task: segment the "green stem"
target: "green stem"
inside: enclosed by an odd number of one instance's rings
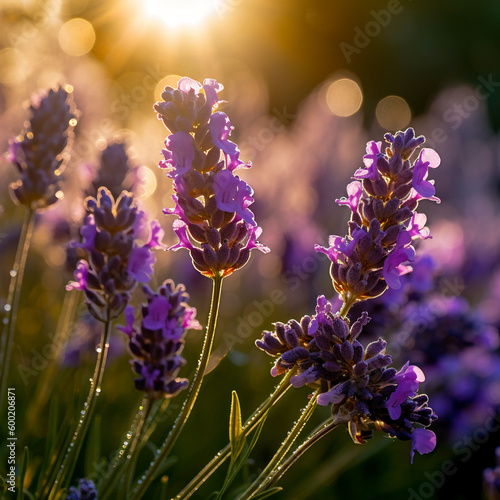
[[[96,484],[97,488],[100,493],[99,500],[106,500],[115,494],[114,487],[122,472],[122,467],[125,461],[124,458],[128,452],[131,437],[136,435],[137,429],[144,414],[140,410],[134,417],[127,433],[124,441],[114,456],[110,465],[109,471],[100,482]],[[162,405],[152,404],[153,408],[143,428],[141,443],[138,445],[142,448],[156,427],[156,420],[159,414],[165,410],[171,400],[165,399]]]
[[[137,500],[142,498],[153,481],[158,470],[168,456],[171,450],[182,431],[190,415],[198,396],[212,349],[220,303],[221,292],[223,279],[220,275],[213,278],[213,286],[211,304],[207,329],[202,351],[190,390],[179,415],[169,435],[163,444],[159,454],[156,457],[152,465],[145,474],[141,482],[137,484],[129,500]]]
[[[143,444],[142,436],[145,429],[144,425],[150,414],[153,405],[151,399],[147,396],[146,396],[140,406],[140,419],[137,426],[133,440],[127,453],[127,459],[125,472],[125,476],[122,481],[118,496],[119,499],[125,499],[130,488],[136,467],[138,456],[142,448],[139,443]]]
[[[34,400],[27,412],[26,428],[33,429],[40,425],[39,413],[50,397],[53,386],[59,367],[59,363],[65,352],[68,339],[71,333],[70,325],[72,325],[79,301],[80,293],[74,290],[66,292],[55,334],[52,341],[55,348],[55,353],[47,369],[42,373],[38,382]]]
[[[26,265],[27,257],[34,229],[36,212],[28,208],[26,211],[13,267],[10,273],[11,277],[7,301],[4,308],[7,313],[4,322],[2,337],[2,350],[0,384],[0,414],[3,414],[3,405],[6,398],[7,382],[9,371],[18,310],[23,277]]]
[[[312,414],[316,406],[319,389],[312,396],[298,420],[292,428],[274,456],[259,476],[249,487],[244,493],[237,497],[237,500],[249,500],[257,493],[266,489],[268,483],[272,478],[272,474],[284,458],[302,430]]]
[[[276,387],[274,392],[262,403],[248,419],[242,427],[243,435],[246,437],[254,430],[268,410],[283,396],[290,387],[290,378],[294,375],[296,370],[293,369],[288,371]],[[199,488],[225,461],[230,456],[231,448],[228,443],[184,488],[175,498],[175,500],[185,500],[191,497]]]
[[[350,293],[347,293],[347,296],[343,298],[344,302],[341,308],[340,313],[340,317],[344,319],[347,315],[350,309],[356,302],[356,296],[351,296]]]
[[[65,487],[66,481],[71,479],[72,474],[86,434],[88,430],[98,397],[101,391],[101,384],[103,378],[109,344],[109,337],[111,329],[110,311],[108,307],[103,332],[94,375],[91,381],[90,391],[80,417],[79,421],[56,477],[52,485],[49,496],[49,500],[55,499],[60,489]]]
[[[279,469],[275,470],[275,472],[271,474],[270,479],[266,485],[266,489],[273,487],[296,461],[315,443],[332,431],[339,425],[334,423],[330,419],[316,428],[308,437],[282,464]]]

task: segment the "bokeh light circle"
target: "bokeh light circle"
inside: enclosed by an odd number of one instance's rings
[[[326,93],[326,102],[329,109],[332,113],[338,116],[345,117],[350,116],[357,112],[360,108],[363,100],[363,95],[360,87],[354,80],[346,78],[342,78],[331,83],[328,87]]]
[[[379,101],[376,108],[376,117],[381,127],[387,130],[394,131],[402,129],[408,125],[411,119],[411,111],[407,102],[402,97],[392,95],[386,97]]]
[[[80,18],[75,18],[66,22],[59,30],[58,38],[61,49],[68,54],[74,56],[80,56],[84,55],[90,51],[94,45],[96,37],[92,24],[87,20]]]

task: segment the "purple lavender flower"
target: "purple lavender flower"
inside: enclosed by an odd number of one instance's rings
[[[134,182],[127,182],[127,177],[135,174],[137,167],[132,166],[126,150],[126,144],[121,142],[108,144],[101,154],[99,167],[92,182],[92,189],[87,194],[93,196],[97,196],[98,189],[102,186],[106,187],[111,193],[116,200],[123,190],[132,191],[135,186]]]
[[[67,495],[66,500],[97,500],[97,492],[94,484],[92,480],[83,478],[84,479],[80,479],[78,488],[74,487],[70,487],[68,497]]]
[[[424,136],[416,137],[412,128],[404,132],[399,132],[394,136],[386,134],[385,138],[389,145],[385,153],[382,152],[382,143],[372,141],[367,144],[367,154],[363,159],[365,167],[357,170],[354,175],[355,181],[348,186],[348,198],[336,200],[339,205],[348,205],[352,212],[348,235],[344,238],[331,235],[328,248],[315,244],[315,250],[326,254],[332,262],[331,273],[334,287],[343,301],[349,304],[375,297],[383,293],[387,287],[396,288],[400,286],[400,276],[410,271],[408,264],[413,261],[415,253],[411,243],[412,239],[419,238],[425,239],[431,236],[425,226],[425,215],[416,213],[419,200],[423,198],[436,199],[434,187],[427,179],[428,168],[436,168],[439,164],[439,156],[433,150],[423,149],[413,165],[409,160],[416,148],[425,141]]]
[[[134,380],[136,388],[149,394],[151,398],[172,397],[188,386],[188,380],[177,377],[180,368],[185,364],[185,360],[181,355],[185,343],[184,338],[187,329],[202,329],[195,317],[197,311],[187,305],[189,297],[185,290],[184,285],[175,286],[171,280],[166,280],[156,293],[144,285],[143,290],[147,297],[147,303],[142,306],[142,320],[140,330],[134,328],[134,307],[128,306],[125,311],[126,325],[118,328],[129,337],[129,348],[134,359],[131,363],[135,372],[139,377]]]
[[[91,314],[101,321],[118,317],[127,305],[131,292],[138,282],[146,283],[151,279],[155,258],[151,250],[164,247],[160,242],[163,232],[156,221],[148,223],[146,213],[137,210],[131,193],[123,191],[116,202],[107,188],[100,187],[97,200],[91,197],[86,199],[86,207],[89,213],[81,230],[82,242],[74,241],[70,243],[71,247],[83,250],[88,258],[80,260],[75,271],[75,281],[66,286],[68,290],[75,289],[81,290],[85,293],[87,305]],[[111,317],[106,317],[108,309]]]
[[[256,241],[261,232],[249,207],[253,202],[253,191],[247,183],[234,174],[235,169],[251,166],[239,160],[239,148],[228,139],[233,128],[226,114],[215,110],[219,100],[217,94],[223,87],[214,80],[206,79],[203,85],[186,77],[179,80],[177,90],[167,86],[162,94],[163,102],[157,102],[154,107],[163,122],[172,134],[165,140],[164,159],[159,166],[168,169],[167,176],[172,179],[175,193],[173,197],[175,204],[175,209],[164,208],[164,213],[175,215],[179,218],[172,226],[180,241],[169,249],[187,248],[190,252],[194,267],[204,275],[211,278],[217,275],[224,277],[244,266],[249,259],[251,250],[256,248],[265,253],[270,250]]]
[[[452,443],[484,422],[485,415],[496,410],[500,404],[500,396],[496,389],[500,375],[500,358],[498,352],[500,341],[497,329],[487,323],[476,309],[471,307],[463,297],[449,297],[437,292],[440,284],[447,293],[451,282],[449,277],[440,275],[435,261],[428,255],[424,255],[415,262],[413,272],[400,278],[403,286],[398,290],[392,290],[366,305],[372,320],[368,334],[372,338],[383,336],[402,348],[405,358],[398,356],[399,363],[405,361],[406,357],[416,363],[427,375],[426,390],[433,402],[433,408],[440,417],[436,424],[441,436]],[[355,306],[352,311],[353,317],[362,309]]]
[[[59,185],[66,162],[64,151],[73,138],[73,128],[76,124],[76,111],[70,95],[63,87],[56,90],[50,90],[46,96],[39,95],[33,98],[30,108],[31,115],[27,129],[23,134],[22,139],[11,140],[9,148],[9,160],[15,164],[20,175],[19,180],[10,185],[11,196],[15,202],[26,206],[33,210],[42,209],[54,204],[62,195]]]
[[[381,338],[364,347],[357,338],[370,319],[365,312],[351,325],[337,313],[333,314],[331,304],[321,295],[317,301],[316,313],[313,317],[305,316],[299,322],[292,320],[286,324],[276,323],[274,332],[264,331],[262,340],[256,342],[258,347],[277,359],[271,373],[276,376],[294,368],[298,371],[290,380],[294,387],[311,384],[320,389],[318,405],[332,405],[332,414],[335,423],[347,423],[353,440],[360,444],[373,435],[373,430],[381,430],[393,437],[412,441],[411,460],[415,451],[426,453],[432,451],[435,445],[435,434],[426,429],[437,417],[427,405],[428,396],[417,394],[419,383],[425,379],[423,372],[418,367],[407,364],[398,372],[390,366],[392,362],[391,356],[385,354],[386,342]]]

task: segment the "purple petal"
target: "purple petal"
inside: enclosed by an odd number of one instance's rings
[[[243,166],[249,167],[251,165],[245,165],[239,158],[240,151],[236,144],[228,140],[228,138],[233,128],[229,119],[225,113],[217,112],[211,116],[209,126],[214,144],[225,153],[227,166],[228,170],[231,171]]]
[[[347,185],[347,190],[348,198],[343,197],[343,198],[335,200],[338,205],[345,205],[349,206],[352,211],[356,212],[362,193],[362,186],[361,182],[357,181],[353,181]]]
[[[421,454],[426,454],[431,452],[435,449],[436,443],[436,436],[434,432],[427,429],[422,428],[418,428],[413,430],[412,437],[411,460],[412,464],[415,451],[417,451]]]
[[[190,169],[195,156],[193,145],[193,137],[188,133],[183,131],[179,131],[174,134],[168,136],[165,142],[166,149],[161,150],[165,160],[160,162],[160,168],[173,168],[173,170],[167,174],[170,178],[175,178],[186,173]]]
[[[87,286],[87,278],[88,274],[89,266],[88,262],[84,260],[80,260],[77,264],[74,274],[75,281],[70,282],[65,289],[69,291],[74,289],[79,290],[86,290]]]
[[[188,77],[182,77],[178,82],[177,88],[182,92],[188,93],[190,90],[194,90],[196,94],[197,93],[201,90],[202,86],[200,83]]]
[[[172,307],[166,298],[160,295],[157,295],[149,302],[148,307],[148,311],[147,315],[143,317],[143,321],[142,323],[144,327],[150,330],[157,330],[163,328],[168,315],[169,310],[173,308]]]
[[[127,268],[128,274],[137,281],[141,283],[146,283],[150,281],[153,271],[153,267],[155,260],[155,258],[153,254],[147,246],[137,247],[133,248],[129,256]]]
[[[173,222],[173,228],[174,232],[177,236],[179,238],[179,242],[175,245],[168,248],[168,250],[176,251],[181,248],[186,248],[190,250],[194,248],[189,239],[187,233],[187,225],[181,220],[177,220]]]
[[[253,214],[248,208],[254,201],[252,197],[253,191],[247,183],[236,176],[229,170],[221,170],[216,174],[213,186],[217,207],[221,210],[228,212],[236,212],[244,221],[253,226],[257,226]]]
[[[119,331],[121,331],[130,337],[135,331],[133,327],[134,322],[135,318],[134,313],[135,310],[133,306],[129,305],[127,305],[124,311],[124,312],[126,323],[125,327],[120,325],[116,327]]]

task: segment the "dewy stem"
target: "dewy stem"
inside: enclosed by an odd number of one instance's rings
[[[296,370],[293,369],[288,371],[277,386],[272,394],[262,403],[248,419],[242,427],[243,436],[247,437],[255,428],[269,409],[281,398],[290,387],[290,378],[294,375]],[[228,443],[184,488],[175,498],[175,500],[185,500],[191,497],[197,490],[225,461],[230,455],[231,447]]]
[[[83,409],[77,426],[56,477],[51,488],[49,496],[49,500],[55,499],[60,489],[65,487],[65,482],[71,478],[80,451],[92,417],[101,388],[109,345],[109,338],[112,322],[110,318],[111,313],[108,306],[100,347],[98,350],[98,355],[94,375],[91,381],[90,391]]]
[[[133,479],[138,456],[141,450],[140,442],[142,443],[143,430],[146,430],[144,426],[150,414],[154,402],[147,396],[144,398],[140,408],[141,414],[135,433],[134,437],[129,450],[127,450],[127,459],[125,473],[118,497],[120,499],[125,499]]]
[[[26,211],[13,267],[10,273],[11,278],[9,288],[8,297],[4,309],[7,313],[4,321],[4,325],[2,333],[2,351],[1,364],[0,387],[0,414],[3,415],[3,406],[6,399],[7,381],[9,373],[12,347],[14,336],[18,309],[23,278],[27,258],[35,223],[36,212],[30,209]]]
[[[320,390],[316,390],[303,410],[301,415],[290,431],[274,456],[259,476],[249,487],[244,493],[237,497],[237,500],[249,500],[257,493],[265,489],[275,470],[279,466],[312,414],[317,404],[317,397]]]
[[[180,435],[190,415],[196,401],[201,386],[212,349],[220,303],[223,278],[220,276],[214,276],[213,283],[212,296],[208,324],[202,351],[190,390],[181,411],[159,453],[153,462],[153,464],[137,484],[131,495],[130,500],[137,500],[143,497],[149,487],[154,479],[156,473],[169,454],[176,441]]]
[[[296,450],[282,463],[281,467],[271,474],[269,479],[266,483],[266,489],[268,489],[275,485],[288,470],[311,446],[336,428],[338,424],[333,423],[331,419],[316,428],[307,438],[302,444],[298,446]]]

